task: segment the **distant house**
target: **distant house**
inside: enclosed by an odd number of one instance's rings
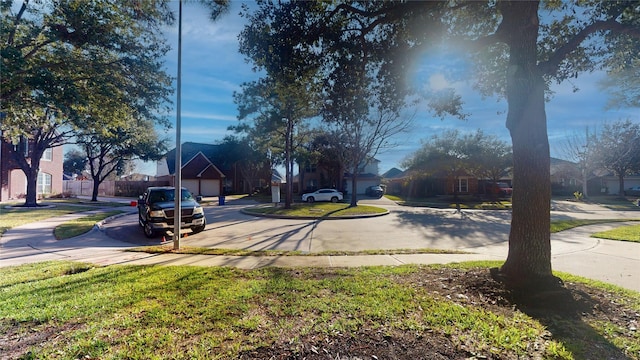
[[[386,187],[386,193],[394,195],[403,195],[403,187],[407,180],[408,180],[408,176],[407,172],[394,167],[389,170],[382,175],[382,182]]]
[[[23,141],[16,145],[1,139],[0,142],[0,201],[5,201],[23,198],[26,194],[26,177],[24,173],[13,159],[13,152],[22,151],[29,155],[29,146],[32,146],[31,142]],[[62,184],[63,178],[63,150],[61,146],[49,148],[44,152],[40,161],[40,170],[38,174],[37,185],[37,193],[39,197],[52,194],[60,194],[63,188]],[[31,161],[28,157],[26,161]]]
[[[359,167],[359,173],[356,178],[357,194],[365,194],[367,187],[373,186],[381,184],[382,178],[379,174],[379,165],[380,161],[376,159],[371,159],[368,163]],[[345,173],[344,178],[344,189],[351,193],[353,177],[351,173]]]
[[[300,194],[314,191],[320,188],[334,188],[343,191],[343,181],[344,175],[340,167],[332,167],[326,164],[307,162],[302,163],[298,163],[298,174],[293,177],[293,191]]]
[[[605,173],[589,182],[589,187],[590,195],[594,195],[598,194],[605,195],[615,195],[619,194],[620,186],[618,177],[611,173]],[[640,186],[640,173],[624,176],[624,188],[627,189],[634,186]]]
[[[550,160],[550,169],[552,193],[554,195],[571,195],[576,191],[582,191],[582,176],[578,164],[570,161],[555,158],[551,157]]]
[[[251,179],[251,185],[242,177],[240,165],[237,161],[230,160],[228,149],[221,145],[187,142],[182,145],[181,151],[182,177],[182,185],[196,195],[209,196],[216,196],[233,193],[248,192],[252,191],[254,186],[268,186],[271,177],[270,169],[266,169],[255,179]],[[175,167],[176,149],[171,149],[162,159],[157,162],[156,180],[161,181],[166,180],[171,184],[175,184]]]
[[[344,172],[344,168],[330,168],[328,165],[319,163],[308,163],[298,164],[299,170],[298,175],[294,177],[294,182],[300,190],[296,192],[301,193],[314,191],[320,188],[335,188],[345,193],[351,193],[353,177],[350,173]],[[380,161],[376,159],[372,159],[366,166],[361,166],[360,171],[356,179],[357,194],[365,194],[366,188],[370,186],[380,185],[382,177],[378,175],[378,165]]]
[[[481,190],[479,185],[480,181],[475,177],[463,172],[456,177],[450,175],[444,172],[435,173],[427,175],[421,174],[420,172],[408,170],[404,171],[394,168],[383,175],[383,183],[386,184],[386,191],[388,194],[409,196],[414,197],[425,197],[441,195],[452,195],[456,193],[461,195],[474,194],[478,194]]]
[[[559,195],[570,196],[576,191],[582,191],[583,176],[577,163],[555,158],[551,158],[551,178],[552,194]],[[619,194],[619,178],[612,173],[604,169],[597,169],[590,172],[587,177],[587,187],[588,195],[592,196],[597,195],[614,195]],[[626,189],[633,186],[640,186],[640,174],[633,174],[624,177],[624,185]]]

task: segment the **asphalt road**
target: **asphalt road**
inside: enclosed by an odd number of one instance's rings
[[[388,215],[369,218],[341,220],[299,220],[266,218],[247,215],[240,212],[243,207],[250,206],[245,202],[229,202],[223,206],[205,206],[207,225],[203,232],[196,234],[188,232],[182,243],[189,246],[260,250],[294,250],[306,252],[319,252],[327,250],[343,250],[348,251],[382,249],[411,249],[426,248],[449,249],[471,249],[504,242],[508,239],[510,211],[465,211],[464,215],[458,214],[453,210],[439,210],[399,206],[385,198],[381,199],[366,199],[359,202],[380,206],[391,210]],[[162,242],[162,236],[152,239],[147,239],[137,221],[136,213],[112,219],[102,228],[109,237],[140,245],[158,244]],[[169,234],[164,240],[172,240]]]

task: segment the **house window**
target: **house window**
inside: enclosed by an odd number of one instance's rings
[[[317,165],[315,164],[306,163],[305,166],[305,172],[308,173],[315,173],[317,169]]]
[[[462,179],[458,179],[458,183],[457,185],[458,189],[457,191],[461,193],[465,193],[468,192],[468,179],[466,178],[460,178]]]
[[[47,148],[43,153],[41,159],[41,160],[46,161],[52,161],[52,148]]]
[[[40,172],[38,173],[37,184],[37,193],[40,194],[51,194],[52,188],[52,175],[47,173]]]
[[[307,181],[307,189],[316,189],[318,186],[318,180],[316,179],[311,179]]]

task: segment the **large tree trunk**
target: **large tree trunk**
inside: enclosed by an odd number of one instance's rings
[[[586,168],[583,168],[582,171],[582,188],[583,196],[585,199],[588,198],[588,173]]]
[[[29,207],[37,207],[37,180],[39,169],[39,165],[33,166],[33,165],[26,170],[24,168],[23,170],[26,176],[27,184],[25,202],[24,206]]]
[[[290,209],[292,202],[293,198],[292,193],[292,181],[293,177],[292,172],[292,167],[291,165],[292,161],[293,141],[292,143],[293,131],[293,123],[290,117],[286,118],[287,124],[285,139],[285,172],[286,184],[285,205],[285,209]]]
[[[352,173],[352,179],[350,207],[357,207],[357,178],[358,174],[357,173],[358,169],[357,165],[353,168]]]
[[[618,171],[619,190],[618,196],[623,197],[625,196],[624,191],[624,177],[625,173],[624,171],[620,171],[619,173]]]
[[[504,35],[508,40],[510,51],[510,64],[507,74],[507,88],[508,108],[507,127],[511,133],[513,148],[513,205],[508,256],[506,261],[500,269],[499,275],[507,284],[514,288],[534,291],[538,285],[545,286],[555,281],[551,269],[550,224],[550,199],[551,195],[550,174],[550,156],[547,132],[544,97],[545,83],[537,68],[537,33],[538,29],[537,2],[508,2],[500,4],[503,17]]]
[[[94,177],[93,183],[92,196],[91,201],[96,202],[97,202],[97,199],[99,190],[99,186],[101,182],[102,181],[97,180],[97,177]]]
[[[23,151],[13,151],[11,155],[25,175],[26,179],[26,184],[25,207],[37,207],[37,179],[38,177],[40,160],[44,149],[40,149],[41,146],[33,145],[24,145],[32,147],[31,151],[29,151],[30,163],[26,158]]]

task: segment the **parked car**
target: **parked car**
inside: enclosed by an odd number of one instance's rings
[[[634,186],[629,188],[624,191],[624,194],[628,196],[640,196],[640,186]]]
[[[506,183],[502,182],[495,182],[497,183],[492,183],[488,185],[487,190],[488,193],[503,196],[511,196],[513,191],[511,187]]]
[[[306,193],[302,195],[302,201],[311,203],[317,201],[330,201],[334,203],[343,200],[343,194],[335,189],[320,189],[310,193]]]
[[[159,233],[174,229],[174,221],[175,187],[164,186],[166,187],[148,187],[143,194],[139,196],[138,206],[139,224],[143,229],[145,235],[149,238],[155,237]],[[205,229],[206,223],[203,208],[197,201],[201,201],[201,197],[194,198],[192,194],[185,188],[182,188],[181,195],[181,228],[189,228],[195,233],[201,232]]]
[[[384,195],[384,190],[381,186],[377,185],[373,186],[370,186],[366,188],[365,193],[368,196],[380,198]]]

